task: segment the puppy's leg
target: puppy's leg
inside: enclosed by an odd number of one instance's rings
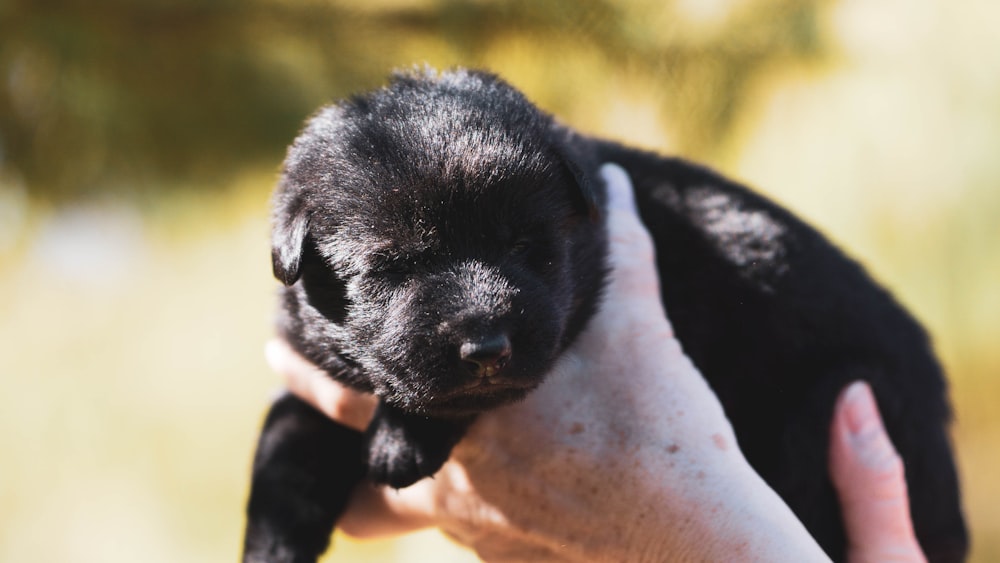
[[[471,417],[458,420],[442,420],[404,412],[380,402],[373,420],[366,432],[369,475],[374,482],[387,484],[395,488],[407,487],[422,478],[434,474],[448,458],[453,447],[461,438],[472,421]]]
[[[255,456],[250,496],[247,511],[248,519],[244,544],[243,563],[297,563],[314,562],[327,547],[336,521],[343,510],[351,491],[364,477],[363,435],[336,423],[292,395],[286,395],[274,403],[266,419]]]

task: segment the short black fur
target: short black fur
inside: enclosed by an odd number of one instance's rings
[[[700,166],[576,134],[537,109],[513,88],[491,74],[461,70],[439,74],[429,70],[397,75],[387,88],[320,110],[290,148],[274,203],[273,261],[275,276],[285,284],[280,332],[300,352],[338,380],[382,399],[375,420],[364,435],[344,429],[291,397],[280,399],[266,420],[254,466],[244,561],[314,561],[323,550],[348,494],[364,476],[400,488],[436,472],[477,413],[517,400],[532,389],[593,315],[606,275],[606,236],[599,220],[605,193],[596,168],[605,161],[621,164],[633,179],[640,212],[655,241],[664,302],[684,348],[718,393],[750,463],[791,507],[835,561],[844,557],[845,540],[838,505],[825,467],[829,423],[836,394],[847,383],[860,378],[872,383],[890,434],[904,459],[916,532],[931,561],[963,561],[967,540],[948,430],[950,415],[944,377],[923,330],[891,297],[821,235],[772,202]]]

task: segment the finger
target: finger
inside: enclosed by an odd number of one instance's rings
[[[652,239],[642,224],[638,214],[631,180],[624,169],[613,163],[605,163],[600,170],[607,186],[608,204],[608,231],[612,244],[618,244],[628,257],[651,263],[654,255]]]
[[[924,561],[923,556],[915,537],[909,511],[909,504],[903,464],[886,432],[870,387],[865,382],[854,382],[843,391],[836,404],[831,430],[830,459],[830,474],[840,499],[849,545],[849,561],[893,560],[898,561]]]
[[[358,486],[353,493],[346,509],[338,521],[337,526],[347,535],[357,538],[373,538],[394,536],[411,532],[434,525],[433,515],[433,488],[436,484],[434,480],[424,479],[407,488],[398,490],[365,482]]]
[[[614,276],[630,284],[641,283],[647,285],[646,289],[658,294],[658,283],[653,265],[654,261],[653,241],[638,217],[631,181],[624,169],[614,163],[607,163],[602,166],[600,171],[607,185],[608,203],[607,228],[611,245],[610,254],[613,268],[621,271]]]
[[[660,299],[660,282],[656,269],[654,245],[651,237],[639,218],[631,181],[625,170],[615,163],[606,163],[599,170],[606,183],[608,198],[607,228],[609,239],[609,260],[612,270],[608,290],[605,297],[605,301],[617,301],[613,308],[637,312],[644,325],[655,318],[655,335],[673,335]]]
[[[286,384],[291,392],[334,420],[351,428],[362,431],[367,427],[373,415],[377,402],[374,396],[359,392],[342,385],[298,354],[284,341],[276,339],[266,343],[265,356],[270,367],[284,378]]]
[[[600,167],[600,172],[607,186],[608,192],[608,201],[607,205],[609,210],[622,211],[634,215],[638,214],[635,202],[632,184],[627,172],[620,166],[614,163],[606,163]]]

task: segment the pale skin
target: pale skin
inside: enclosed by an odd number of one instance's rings
[[[601,171],[609,185],[610,285],[597,315],[540,386],[526,400],[481,415],[436,476],[401,490],[360,485],[338,527],[359,538],[389,536],[436,525],[488,561],[620,561],[705,560],[821,561],[828,559],[791,511],[752,469],[743,456],[719,402],[677,341],[661,304],[651,240],[636,216],[629,178],[619,166],[605,165]],[[925,561],[913,534],[902,464],[884,429],[868,385],[855,382],[840,395],[831,426],[830,471],[844,510],[850,561]],[[368,425],[376,399],[337,384],[278,340],[267,345],[267,360],[292,391],[335,420],[361,431]]]

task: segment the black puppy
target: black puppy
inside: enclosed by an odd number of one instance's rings
[[[593,315],[605,278],[606,237],[600,219],[605,194],[596,169],[603,162],[617,162],[631,174],[642,218],[654,237],[664,302],[680,341],[720,397],[748,461],[784,499],[834,560],[844,558],[845,541],[840,512],[827,472],[828,430],[835,396],[850,380],[865,379],[873,386],[890,435],[904,460],[917,536],[931,561],[961,561],[968,547],[947,428],[950,416],[944,379],[922,329],[882,288],[812,229],[769,201],[701,167],[579,135],[558,125],[503,81],[486,73],[425,71],[396,76],[387,88],[321,110],[291,146],[274,203],[273,268],[285,286],[280,332],[296,349],[336,379],[381,398],[374,420],[364,435],[339,426],[291,395],[278,400],[267,417],[254,463],[244,561],[312,561],[324,551],[350,491],[364,478],[402,488],[438,470],[477,413],[521,398],[534,387]]]

